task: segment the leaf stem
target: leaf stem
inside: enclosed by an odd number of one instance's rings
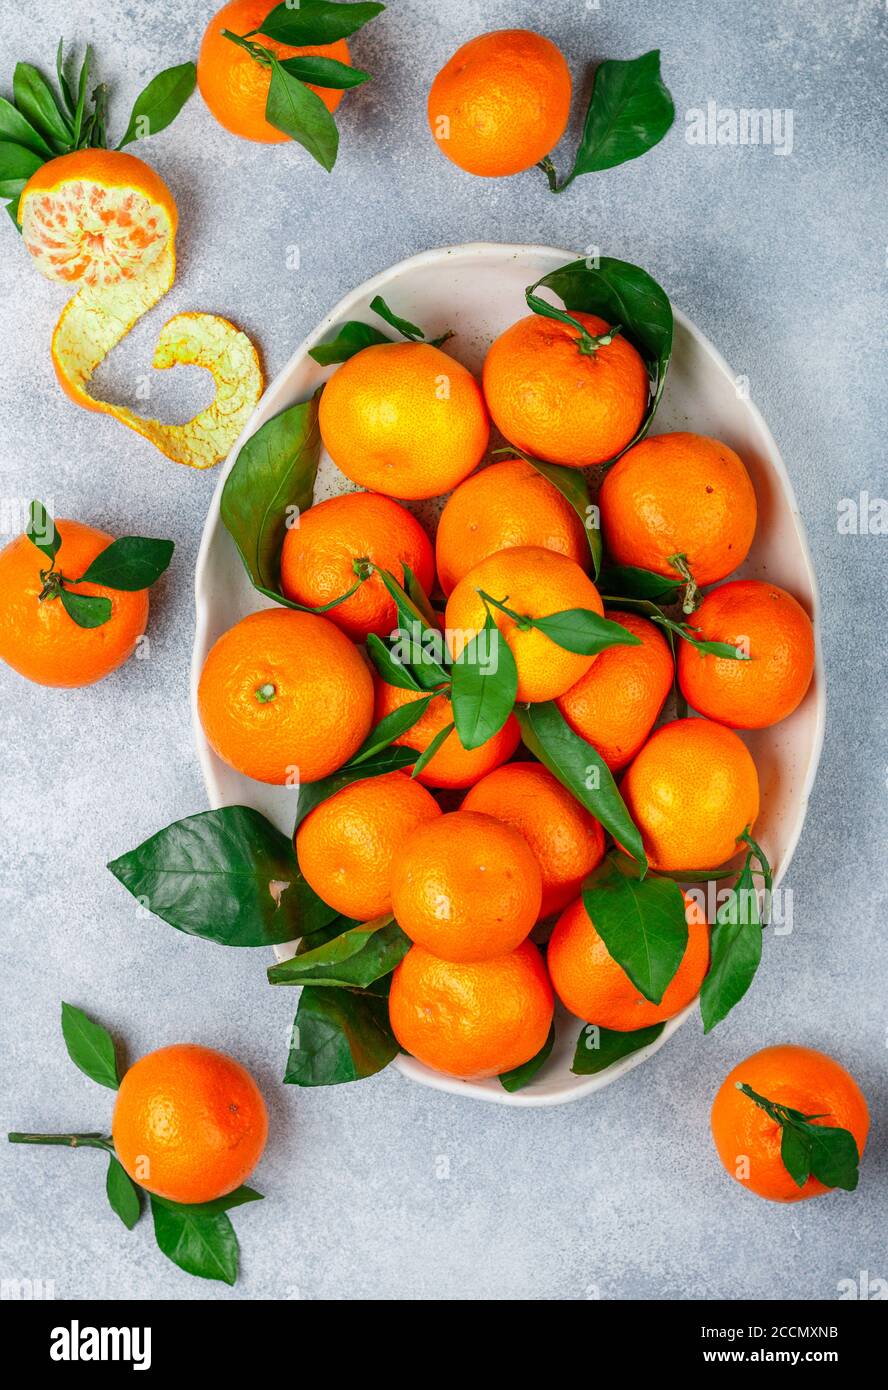
[[[102,1149],[111,1154],[115,1153],[112,1139],[98,1132],[74,1134],[37,1134],[17,1132],[12,1132],[7,1135],[9,1143],[67,1146],[71,1148],[89,1147]]]
[[[686,555],[682,554],[677,554],[669,557],[668,563],[672,566],[685,582],[686,587],[682,602],[682,611],[687,615],[692,614],[702,601],[702,596],[691,571]]]

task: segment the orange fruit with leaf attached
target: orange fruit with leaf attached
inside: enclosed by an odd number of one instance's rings
[[[569,501],[535,468],[521,458],[490,464],[461,483],[449,498],[441,514],[436,535],[436,559],[439,582],[446,596],[450,594],[458,581],[481,560],[501,550],[527,545],[538,546],[566,556],[587,570],[591,556],[583,523]]]
[[[106,598],[111,603],[111,616],[102,626],[89,628],[79,626],[67,612],[58,593],[41,596],[45,590],[45,578],[53,564],[25,534],[9,542],[0,552],[0,658],[26,679],[45,686],[76,687],[92,684],[111,673],[132,655],[147,626],[149,603],[148,590],[127,592],[92,583],[65,584],[64,588],[75,594]],[[71,520],[56,520],[55,526],[62,543],[55,557],[55,571],[74,581],[86,571],[93,560],[112,543],[113,537],[96,528]]]
[[[756,528],[757,508],[754,488],[741,458],[724,443],[701,435],[681,432],[649,437],[625,453],[604,478],[599,497],[604,542],[614,563],[642,568],[674,579],[679,575],[673,557],[683,556],[697,585],[704,586],[723,579],[745,561]]]
[[[587,609],[603,616],[603,605],[596,586],[575,561],[541,547],[524,546],[503,550],[481,561],[458,582],[447,602],[445,616],[446,634],[452,655],[456,659],[472,637],[484,629],[487,611],[481,594],[504,604],[520,618],[540,618],[571,609]],[[513,654],[518,674],[517,700],[535,702],[552,700],[574,686],[597,658],[567,651],[538,629],[521,627],[512,617],[491,606],[492,621]]]
[[[268,1126],[265,1102],[253,1078],[241,1064],[222,1052],[194,1044],[177,1044],[157,1049],[136,1061],[125,1073],[117,1094],[111,1126],[116,1156],[133,1181],[162,1198],[185,1204],[208,1202],[227,1195],[243,1184],[257,1165],[265,1147]]]
[[[368,492],[346,493],[304,510],[286,533],[281,556],[281,586],[285,597],[312,608],[328,604],[354,587],[368,562],[389,572],[400,585],[405,583],[404,566],[410,569],[426,594],[434,583],[434,559],[430,541],[416,517],[388,497]],[[397,608],[378,573],[372,573],[346,601],[329,609],[325,616],[355,641],[362,641],[371,633],[386,637],[397,624]]]
[[[198,686],[198,710],[205,737],[217,755],[241,773],[266,783],[310,783],[327,776],[351,758],[372,728],[373,684],[369,669],[359,650],[326,618],[293,610],[270,609],[247,616],[219,638],[207,656]]]
[[[530,168],[548,155],[564,134],[568,121],[572,88],[570,73],[562,52],[547,38],[526,29],[505,29],[480,35],[461,46],[435,77],[428,96],[428,123],[441,152],[458,167],[472,174],[489,177],[512,175]]]
[[[759,809],[759,783],[754,760],[738,735],[728,728],[705,719],[680,719],[659,727],[643,747],[622,778],[621,790],[628,812],[641,834],[651,868],[668,872],[713,869],[727,863],[742,846],[740,839],[743,830],[754,825]]]
[[[711,1112],[711,1129],[717,1152],[727,1172],[740,1184],[761,1197],[780,1202],[795,1202],[820,1195],[830,1190],[811,1176],[800,1189],[786,1168],[781,1157],[783,1127],[737,1087],[743,1083],[765,1099],[803,1113],[813,1124],[846,1129],[853,1135],[860,1156],[864,1151],[869,1128],[869,1114],[866,1099],[851,1074],[830,1056],[812,1048],[787,1044],[763,1048],[735,1066],[725,1079],[715,1097]]]
[[[672,687],[674,668],[669,645],[657,627],[645,618],[615,610],[607,610],[605,616],[640,639],[639,646],[617,646],[604,650],[579,682],[557,699],[558,707],[570,727],[594,747],[612,772],[624,769],[644,744]]]
[[[709,966],[709,929],[699,905],[684,893],[688,934],[687,946],[677,970],[657,1005],[646,999],[607,949],[580,897],[567,908],[557,922],[548,946],[547,965],[555,992],[569,1011],[589,1023],[619,1032],[630,1032],[668,1020],[685,1008],[698,993]]]
[[[296,856],[306,881],[325,902],[347,917],[368,921],[392,910],[390,881],[394,862],[408,838],[425,823],[437,819],[442,813],[430,793],[416,781],[400,771],[354,781],[315,807],[297,828],[295,839]]]
[[[327,382],[320,398],[319,423],[324,446],[344,475],[358,485],[391,496],[412,500],[429,498],[451,490],[473,471],[484,454],[489,439],[489,419],[479,385],[463,365],[430,343],[392,343],[364,348],[339,366]]]
[[[541,900],[541,875],[539,865],[525,838],[511,826],[488,815],[463,810],[447,814],[415,830],[400,848],[392,866],[391,888],[392,910],[403,931],[414,941],[445,960],[464,962],[485,960],[512,951],[527,937],[538,918]]]
[[[247,51],[222,35],[226,29],[241,37],[250,35],[250,41],[273,53],[279,59],[318,56],[351,65],[349,50],[345,39],[326,45],[290,46],[261,35],[261,25],[275,6],[274,0],[231,0],[211,18],[203,36],[197,62],[197,81],[202,96],[212,114],[225,129],[242,138],[265,143],[281,143],[291,138],[268,122],[265,112],[271,79],[271,67],[260,64]],[[332,113],[336,110],[344,94],[342,89],[307,85]]]
[[[513,762],[499,768],[482,778],[465,796],[461,809],[491,816],[514,828],[524,837],[534,854],[541,872],[542,894],[539,916],[544,918],[562,910],[579,893],[583,880],[602,861],[605,846],[604,833],[600,824],[544,766],[533,762]]]
[[[747,654],[748,660],[734,660],[700,652],[688,643],[679,643],[677,668],[680,686],[689,704],[703,715],[734,728],[765,728],[789,716],[800,704],[810,686],[815,660],[814,632],[810,618],[794,597],[776,585],[756,580],[730,582],[710,592],[691,618],[695,638],[724,642]]]
[[[500,1075],[524,1064],[539,1053],[547,1039],[553,1016],[553,994],[540,953],[531,942],[524,942],[510,953],[471,963],[443,961],[423,947],[415,944],[394,971],[389,998],[389,1017],[396,1039],[406,1052],[436,1071],[473,1081]]]
[[[649,377],[643,359],[622,333],[587,354],[580,350],[580,331],[575,327],[533,313],[512,325],[493,342],[483,366],[483,391],[494,423],[512,445],[541,459],[577,468],[603,463],[623,451],[640,428],[649,400]],[[612,326],[595,315],[577,312],[571,315],[593,338],[607,334]]]
[[[416,778],[425,786],[444,789],[459,789],[469,787],[511,757],[520,740],[520,730],[514,715],[510,715],[503,727],[477,748],[465,750],[454,727]],[[453,723],[452,704],[445,695],[436,695],[416,723],[394,740],[395,744],[416,749],[420,753],[424,753],[434,739]],[[374,724],[406,705],[425,698],[425,693],[400,688],[378,679],[375,683],[376,698]]]

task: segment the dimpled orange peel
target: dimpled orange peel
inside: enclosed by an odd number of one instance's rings
[[[184,425],[167,425],[90,395],[87,386],[100,364],[145,313],[169,291],[175,276],[176,204],[166,183],[143,161],[125,152],[86,148],[52,159],[36,171],[22,191],[18,214],[25,246],[44,276],[77,287],[58,320],[52,339],[52,358],[60,384],[73,401],[84,408],[108,414],[146,438],[170,459],[198,468],[208,468],[227,455],[257,403],[264,384],[256,350],[244,334],[218,315],[188,312],[175,315],[162,328],[152,364],[161,370],[178,364],[202,366],[212,374],[216,388],[213,402]]]

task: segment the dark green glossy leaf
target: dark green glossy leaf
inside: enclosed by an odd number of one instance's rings
[[[263,22],[261,33],[282,43],[293,46],[331,44],[354,33],[382,12],[386,6],[379,3],[333,3],[329,0],[302,0],[299,5],[281,3],[274,7]]]
[[[280,555],[289,520],[311,506],[320,450],[316,399],[290,407],[262,425],[241,449],[223,488],[220,507],[223,522],[236,544],[251,582],[262,593],[281,602],[279,572]]]
[[[112,612],[111,600],[103,596],[90,596],[74,592],[63,586],[59,591],[58,597],[69,617],[81,628],[90,629],[102,626],[110,619]]]
[[[317,1086],[341,1084],[365,1078],[383,1070],[400,1051],[389,1024],[387,998],[348,989],[329,990],[306,986],[302,991],[294,1024],[291,1046],[284,1077],[285,1083],[303,1086]]]
[[[325,926],[302,937],[296,948],[296,954],[304,954],[332,940],[355,927],[364,925],[356,919],[339,916]]]
[[[356,321],[348,321],[339,328],[334,339],[309,350],[309,356],[322,367],[346,361],[367,347],[392,342],[386,335],[369,325]]]
[[[114,541],[93,560],[78,582],[88,581],[122,591],[139,591],[149,588],[169,566],[175,544],[170,540],[125,536]]]
[[[422,688],[409,667],[404,665],[396,659],[387,645],[376,634],[370,634],[367,639],[367,649],[373,663],[384,681],[399,688],[421,692]]]
[[[413,341],[422,341],[425,336],[423,330],[416,325],[394,313],[382,296],[378,295],[370,302],[369,308],[406,338]]]
[[[807,1115],[789,1106],[762,1096],[745,1083],[738,1082],[736,1087],[782,1129],[781,1144],[781,1157],[796,1186],[802,1187],[809,1174],[828,1187],[854,1191],[858,1185],[860,1156],[854,1136],[844,1128],[814,1123],[818,1119],[831,1118],[825,1113]]]
[[[390,915],[357,926],[325,944],[268,968],[268,981],[274,985],[307,985],[333,987],[365,988],[393,971],[413,944]]]
[[[604,1071],[618,1061],[653,1043],[661,1034],[665,1025],[660,1023],[646,1028],[629,1032],[619,1032],[589,1024],[584,1025],[579,1036],[571,1071],[578,1075],[593,1075]]]
[[[303,82],[316,86],[333,89],[351,89],[363,84],[371,79],[371,74],[360,69],[327,57],[303,55],[281,60],[281,66],[292,76]]]
[[[29,521],[25,533],[28,538],[49,560],[53,561],[61,545],[61,539],[53,520],[41,501],[33,500],[30,506]]]
[[[644,871],[647,867],[642,838],[631,819],[611,773],[593,746],[576,734],[565,721],[554,701],[516,706],[515,713],[521,727],[523,740],[530,752],[542,762],[575,797],[635,859]]]
[[[550,1027],[549,1033],[545,1042],[539,1052],[525,1063],[518,1067],[500,1075],[498,1079],[505,1090],[512,1093],[522,1089],[533,1081],[552,1052],[555,1039],[555,1028],[553,1023]]]
[[[435,689],[450,682],[450,673],[434,656],[442,642],[441,633],[431,626],[418,604],[410,597],[402,585],[387,571],[378,569],[378,573],[396,605],[399,626],[393,646],[396,661],[402,657],[401,664],[409,664],[412,674],[423,690]]]
[[[13,81],[14,104],[28,122],[49,144],[58,153],[65,152],[70,146],[74,130],[68,118],[61,113],[52,87],[37,69],[30,64],[21,62],[15,66]]]
[[[660,50],[654,50],[632,60],[609,60],[602,62],[597,69],[583,133],[570,180],[579,175],[615,167],[644,154],[663,138],[673,124],[675,109],[671,96],[660,76]]]
[[[602,541],[600,529],[593,523],[593,511],[587,482],[581,470],[543,461],[514,447],[495,452],[504,456],[518,456],[528,463],[552,484],[571,505],[581,522],[589,544],[593,565],[593,577],[597,581],[601,570],[602,554]]]
[[[763,937],[752,876],[745,866],[730,894],[718,911],[711,932],[711,962],[700,992],[701,1014],[706,1034],[722,1021],[748,990],[761,962]]]
[[[46,161],[40,154],[21,144],[0,140],[0,196],[15,196],[30,178]]]
[[[678,969],[687,947],[688,933],[685,902],[680,888],[673,880],[652,876],[637,878],[637,866],[621,855],[612,852],[584,881],[582,893],[584,906],[608,952],[646,999],[658,1005]]]
[[[298,827],[312,810],[344,787],[355,782],[409,768],[417,759],[417,750],[399,745],[391,745],[359,764],[350,763],[328,777],[300,787],[294,829]]]
[[[648,600],[658,603],[673,603],[679,600],[684,585],[682,580],[672,580],[653,572],[630,566],[608,566],[601,572],[599,588],[606,600],[624,598]]]
[[[61,1007],[61,1024],[63,1036],[69,1057],[81,1072],[96,1083],[116,1091],[120,1083],[113,1039],[105,1028],[91,1020],[83,1011],[64,1001]]]
[[[46,140],[6,98],[0,97],[0,141],[14,145],[24,147],[41,157],[41,163],[53,157],[53,151]]]
[[[811,1151],[807,1136],[794,1127],[784,1125],[781,1137],[781,1160],[798,1188],[803,1188],[810,1175]]]
[[[848,1131],[839,1127],[811,1124],[808,1128],[811,1169],[812,1175],[827,1187],[855,1191],[859,1181],[859,1154],[854,1136]]]
[[[157,1246],[175,1264],[190,1275],[234,1285],[237,1279],[239,1254],[237,1238],[229,1217],[223,1212],[213,1215],[201,1215],[187,1205],[175,1205],[162,1201],[152,1194],[150,1200]]]
[[[141,1199],[140,1190],[132,1181],[116,1157],[111,1155],[106,1180],[106,1194],[111,1207],[128,1229],[132,1229],[138,1220],[141,1213]]]
[[[156,134],[171,124],[193,92],[196,84],[196,69],[193,62],[187,62],[163,71],[156,75],[136,98],[124,136],[118,145],[119,149],[136,140]]]
[[[477,748],[498,732],[506,722],[515,705],[518,683],[518,674],[514,656],[506,640],[498,630],[488,609],[484,628],[468,642],[451,667],[453,718],[460,741],[465,749]]]
[[[300,873],[291,841],[251,807],[229,806],[192,816],[166,827],[132,851],[109,863],[110,871],[144,907],[180,931],[222,944],[242,947],[281,944],[322,927],[338,915],[312,892]]]
[[[350,767],[363,763],[388,747],[398,738],[416,724],[426,711],[434,695],[430,694],[421,699],[407,703],[394,710],[379,722],[349,762]]]
[[[559,646],[571,652],[584,655],[596,655],[610,647],[641,645],[641,640],[622,626],[603,617],[593,610],[581,609],[571,609],[545,616],[531,619],[532,626],[543,633]]]
[[[303,146],[328,173],[334,166],[338,152],[339,132],[333,117],[319,95],[285,70],[277,59],[271,58],[271,78],[266,105],[265,115],[269,123]]]

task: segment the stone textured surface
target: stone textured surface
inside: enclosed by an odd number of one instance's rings
[[[342,156],[328,177],[297,148],[247,145],[221,131],[196,95],[174,127],[140,148],[176,190],[181,217],[179,277],[167,303],[139,325],[103,371],[102,386],[134,404],[164,308],[220,310],[258,339],[271,377],[326,308],[364,277],[422,248],[480,238],[588,246],[644,264],[750,382],[792,472],[822,584],[830,711],[824,759],[788,884],[794,891],[795,933],[770,939],[754,993],[706,1043],[692,1022],[650,1063],[585,1104],[516,1113],[417,1088],[392,1072],[357,1086],[302,1093],[279,1086],[292,996],[268,990],[258,956],[215,949],[140,916],[103,867],[104,861],[205,802],[192,747],[187,696],[194,558],[214,477],[178,468],[112,420],[75,410],[55,385],[47,344],[64,295],[33,272],[11,226],[0,226],[0,493],[6,506],[40,495],[61,515],[176,539],[176,560],[154,597],[150,657],[86,692],[45,692],[2,670],[3,1129],[106,1126],[112,1100],[67,1063],[57,1020],[61,996],[89,1009],[126,1040],[131,1055],[184,1038],[231,1049],[254,1070],[271,1102],[271,1141],[256,1180],[267,1200],[237,1213],[244,1272],[236,1291],[188,1279],[157,1253],[147,1219],[129,1235],[104,1204],[104,1165],[98,1154],[2,1147],[3,1277],[53,1279],[59,1298],[836,1298],[839,1280],[888,1272],[885,1262],[886,1087],[884,596],[885,537],[837,533],[838,500],[885,490],[885,8],[868,0],[688,1],[559,1],[544,12],[527,0],[399,0],[354,43],[354,56],[377,76],[341,107]],[[592,58],[633,55],[659,45],[679,117],[655,154],[550,197],[537,173],[486,183],[455,170],[437,153],[425,127],[424,100],[432,75],[459,43],[486,28],[538,24],[563,47],[578,77]],[[708,1106],[721,1077],[746,1052],[785,1039],[831,1050],[860,1078],[875,1118],[861,1191],[784,1209],[756,1201],[725,1178],[708,1137]],[[0,12],[0,90],[7,94],[16,58],[51,66],[57,35],[94,44],[122,124],[132,97],[155,71],[194,53],[211,5],[46,0],[36,27],[13,5]],[[685,112],[708,102],[794,110],[794,152],[783,158],[767,148],[691,146],[685,138]],[[191,368],[151,380],[151,409],[174,420],[205,400],[206,384]]]

